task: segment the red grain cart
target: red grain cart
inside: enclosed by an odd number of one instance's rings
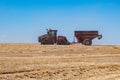
[[[102,35],[100,35],[99,36],[98,31],[75,31],[74,34],[76,38],[78,43],[81,43],[85,45],[92,45],[92,40],[97,37],[99,38],[97,39],[101,39],[102,37]]]

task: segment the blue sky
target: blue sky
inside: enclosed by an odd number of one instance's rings
[[[58,35],[66,35],[69,41],[73,41],[74,31],[77,30],[98,30],[100,34],[104,35],[103,36],[103,40],[102,38],[100,41],[96,39],[94,40],[93,41],[94,44],[119,45],[120,45],[120,36],[119,38],[120,32],[120,0],[0,0],[0,43],[37,43],[37,37],[45,33],[47,28],[56,29],[58,30]]]

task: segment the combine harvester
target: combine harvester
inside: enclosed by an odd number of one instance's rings
[[[70,43],[67,39],[66,36],[57,36],[57,30],[53,30],[49,29],[49,31],[47,28],[47,34],[42,35],[38,37],[38,43],[39,41],[42,45],[46,45],[44,44],[48,45],[50,44],[65,45],[70,45]],[[97,37],[99,38],[97,39],[101,39],[102,37],[102,35],[100,35],[99,36],[98,31],[75,31],[74,34],[75,38],[76,36],[77,42],[78,43],[82,43],[84,45],[92,45],[92,40]]]

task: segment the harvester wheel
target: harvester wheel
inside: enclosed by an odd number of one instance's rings
[[[57,45],[67,45],[66,41],[65,40],[61,40],[57,42]]]
[[[50,44],[54,44],[54,43],[46,39],[45,39],[41,41],[41,44],[46,45]]]
[[[85,39],[83,42],[84,45],[92,45],[92,41],[88,39]]]

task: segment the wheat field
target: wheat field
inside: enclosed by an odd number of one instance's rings
[[[97,45],[91,46],[86,46],[78,44],[66,45],[50,45],[30,44],[0,44],[0,80],[120,80],[120,46],[111,46],[107,45],[101,46]]]

